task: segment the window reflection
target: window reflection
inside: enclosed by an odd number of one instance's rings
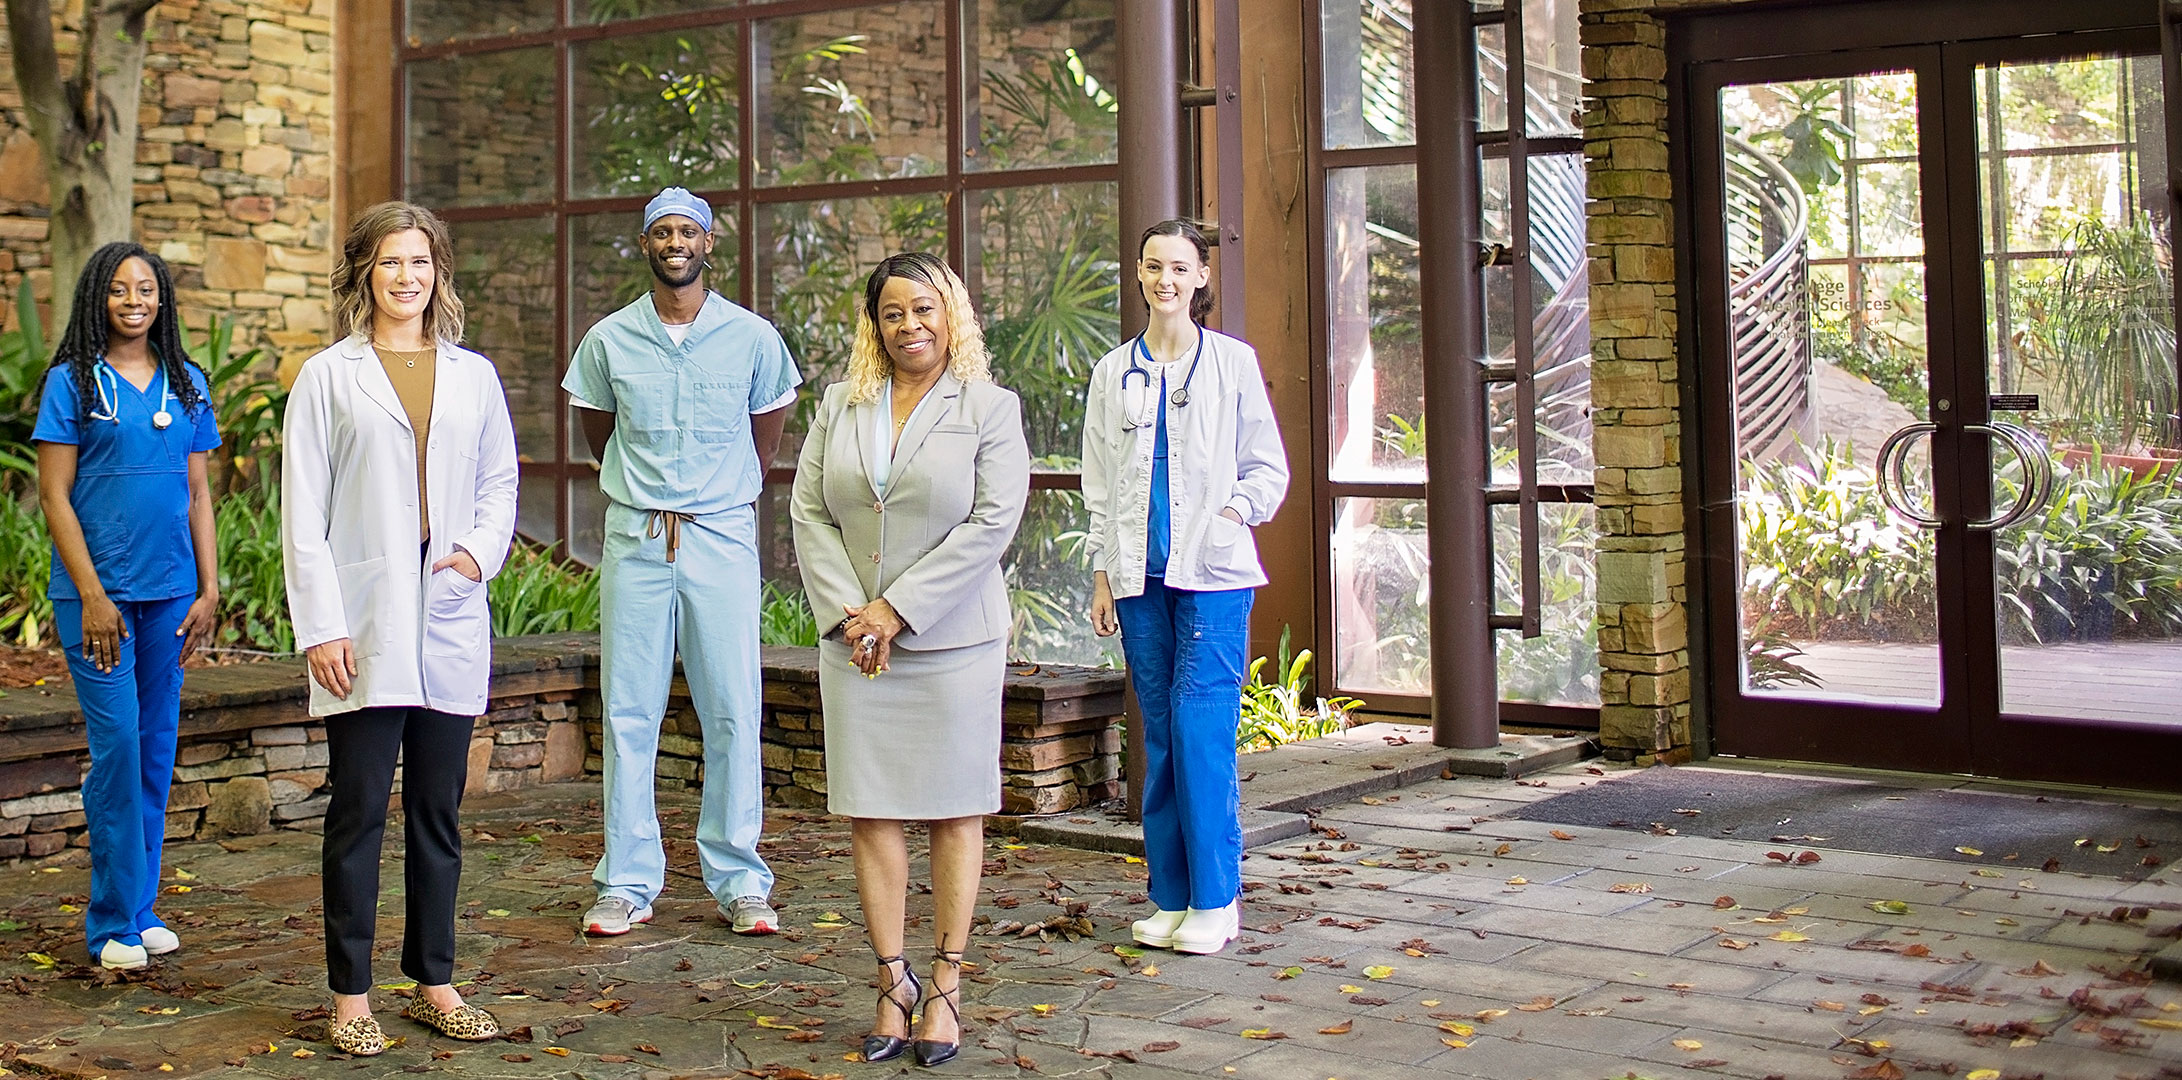
[[[1322,6],[1324,145],[1329,150],[1405,144],[1414,142],[1413,115],[1414,102],[1411,0],[1325,0]]]
[[[551,217],[458,222],[451,225],[456,284],[466,310],[465,344],[489,358],[498,370],[514,426],[518,454],[522,461],[551,462],[558,460],[555,417],[560,405],[560,364],[555,341],[555,229]]]
[[[772,19],[754,27],[759,76],[759,182],[776,185],[926,175],[945,170],[947,90],[944,21],[939,3],[915,2]]]
[[[1109,182],[1010,189],[980,193],[974,204],[979,239],[981,310],[996,380],[1022,395],[1026,438],[1038,470],[1074,472],[1079,466],[1085,391],[1091,369],[1120,340],[1117,186]]]
[[[409,199],[434,207],[529,203],[552,198],[558,159],[552,49],[540,47],[414,62],[408,66],[407,187]]]
[[[1336,479],[1418,479],[1425,468],[1421,319],[1414,166],[1401,165],[1332,171],[1326,181],[1329,400],[1328,431],[1331,475]]]
[[[1116,160],[1116,56],[1112,2],[1082,2],[1058,6],[1044,0],[980,0],[974,7],[975,35],[980,71],[974,117],[975,143],[965,154],[964,169],[975,171],[1026,167],[1102,163]]]
[[[669,184],[701,191],[734,188],[738,183],[740,114],[738,109],[739,29],[731,25],[584,42],[572,47],[573,98],[571,187],[576,196],[649,194]]]

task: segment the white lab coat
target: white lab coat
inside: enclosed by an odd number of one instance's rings
[[[431,538],[420,558],[414,434],[398,396],[366,339],[356,335],[313,356],[301,367],[286,409],[281,522],[287,592],[298,649],[349,637],[358,668],[350,695],[342,700],[312,680],[310,713],[317,717],[377,706],[420,706],[462,716],[484,712],[490,671],[491,631],[485,586],[451,568],[427,575],[426,568],[459,547],[474,557],[486,582],[499,572],[509,551],[516,512],[518,469],[512,427],[501,382],[491,362],[476,352],[443,343],[439,347],[425,468]]]
[[[1161,398],[1168,425],[1169,461],[1170,553],[1164,580],[1170,588],[1201,591],[1259,587],[1268,581],[1257,554],[1252,528],[1270,520],[1283,502],[1289,478],[1286,454],[1255,351],[1241,340],[1208,329],[1203,331],[1203,355],[1193,379],[1188,377],[1189,358],[1169,368],[1170,378],[1190,381],[1189,404],[1178,407]],[[1080,487],[1088,514],[1087,547],[1092,570],[1106,572],[1111,593],[1116,600],[1141,595],[1145,587],[1149,509],[1156,425],[1124,428],[1122,378],[1139,346],[1131,337],[1096,363],[1089,383]],[[1160,385],[1158,372],[1145,365],[1154,393]],[[1238,525],[1219,512],[1233,508],[1244,524]]]

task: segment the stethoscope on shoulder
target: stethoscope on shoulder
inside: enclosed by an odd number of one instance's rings
[[[1154,425],[1159,401],[1152,391],[1151,371],[1143,363],[1152,359],[1145,337],[1140,333],[1131,354],[1130,365],[1121,373],[1120,388],[1122,397],[1124,430],[1131,430]],[[1204,332],[1200,327],[1183,383],[1171,392],[1168,399],[1175,408],[1186,407],[1191,400],[1190,387],[1202,355]],[[1132,386],[1129,378],[1137,375],[1137,383]]]
[[[120,378],[101,354],[93,373],[99,399],[99,407],[90,412],[90,419],[119,423],[118,408]],[[161,384],[159,406],[151,418],[152,428],[163,431],[172,425],[173,416],[165,406],[170,401],[179,402],[172,392],[164,366],[159,364],[156,376]]]

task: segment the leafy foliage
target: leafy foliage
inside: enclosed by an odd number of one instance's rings
[[[218,315],[208,323],[203,339],[191,343],[184,326],[184,347],[206,375],[222,445],[211,454],[212,488],[216,496],[273,479],[279,459],[281,430],[289,393],[262,363],[262,350],[233,351],[234,321]]]
[[[1918,641],[1931,641],[1936,603],[1932,534],[1897,521],[1881,501],[1871,471],[1855,464],[1848,450],[1829,439],[1816,446],[1801,446],[1798,453],[1749,468],[1740,500],[1743,601],[1753,637],[1776,631],[1808,638],[1837,636]],[[1920,505],[1929,499],[1925,491],[1913,487],[1909,498]]]
[[[2026,524],[2001,532],[1996,550],[2004,640],[2021,643],[2182,635],[2182,494],[2174,468],[2145,480],[2123,466],[2105,464],[2095,452],[2073,468],[2056,463],[2056,483],[2044,513]],[[2014,499],[2019,484],[2015,465],[2003,468],[1995,497],[2002,506]]]
[[[44,645],[51,633],[52,609],[47,593],[51,551],[43,517],[31,497],[0,488],[0,641],[29,646]]]
[[[2032,366],[2059,391],[2062,434],[2129,447],[2148,437],[2167,443],[2168,417],[2176,411],[2177,397],[2171,263],[2163,225],[2146,215],[2118,225],[2091,217],[2070,228],[2065,242],[2070,252],[2051,277],[2025,279],[2020,287],[2031,316],[2026,337]]]
[[[1840,183],[1844,177],[1843,166],[1854,131],[1829,114],[1839,112],[1844,83],[1836,80],[1781,84],[1777,87],[1793,97],[1789,120],[1779,129],[1755,132],[1749,136],[1752,143],[1784,147],[1775,155],[1780,164],[1798,181],[1807,195],[1816,198],[1822,188]]]
[[[1275,682],[1265,681],[1266,656],[1253,659],[1248,670],[1249,681],[1242,688],[1242,711],[1236,739],[1237,752],[1249,752],[1335,733],[1347,727],[1349,711],[1362,704],[1350,697],[1308,699],[1306,695],[1312,654],[1309,649],[1290,655],[1290,629],[1284,627],[1274,668]]]
[[[280,535],[280,498],[278,484],[266,483],[244,489],[220,499],[215,505],[222,609],[214,643],[222,647],[280,653],[293,652],[295,648],[285,589],[284,556]]]
[[[759,616],[759,636],[761,644],[788,646],[816,646],[819,636],[817,622],[799,589],[765,580],[761,585],[761,606]]]
[[[499,636],[596,631],[600,624],[600,581],[596,570],[555,558],[553,545],[539,545],[518,539],[499,573],[487,585],[494,635]]]

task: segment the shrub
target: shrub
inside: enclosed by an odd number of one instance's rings
[[[1361,703],[1349,697],[1317,698],[1314,704],[1307,704],[1304,695],[1312,653],[1307,649],[1290,656],[1290,629],[1284,628],[1274,669],[1276,681],[1268,684],[1263,676],[1268,657],[1255,658],[1248,669],[1249,680],[1242,688],[1242,711],[1236,739],[1237,752],[1249,752],[1332,734],[1346,728],[1349,712]]]

